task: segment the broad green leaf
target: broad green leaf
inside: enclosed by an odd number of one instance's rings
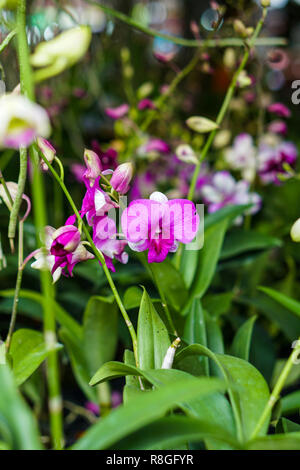
[[[145,289],[142,298],[138,317],[137,336],[139,367],[142,369],[151,369],[160,368],[167,350],[170,345],[170,341],[167,329],[154,307],[150,298]]]
[[[138,308],[141,302],[143,292],[142,291],[139,287],[135,286],[130,286],[125,292],[123,301],[126,309]]]
[[[42,333],[29,329],[18,329],[13,335],[10,350],[10,355],[12,359],[13,371],[17,385],[21,385],[40,365],[45,360],[49,354]],[[57,342],[54,348],[56,350],[61,349],[62,345]]]
[[[137,376],[130,375],[126,375],[125,379],[126,383],[123,389],[123,403],[125,404],[129,401],[135,398],[137,394],[141,394],[142,392],[139,380]],[[135,367],[135,361],[134,354],[133,352],[129,350],[125,350],[124,355],[124,362],[125,366],[131,366]]]
[[[59,331],[59,336],[64,344],[67,350],[70,360],[73,372],[77,382],[87,399],[92,401],[97,402],[97,395],[96,390],[91,388],[89,385],[90,378],[91,376],[81,341],[76,341],[74,337],[70,331],[65,328],[61,328]]]
[[[189,344],[201,344],[207,347],[207,341],[205,319],[204,312],[203,312],[200,299],[195,299],[192,304],[189,312],[186,318],[184,329],[183,337],[185,341]],[[197,375],[209,375],[208,360],[206,357],[200,356],[202,357],[191,358],[187,358],[190,362],[190,360],[199,362],[199,370]],[[185,365],[184,370],[189,371]]]
[[[181,274],[167,258],[166,260],[161,263],[152,263],[149,270],[153,273],[155,280],[164,294],[169,305],[173,307],[176,311],[181,312],[182,308],[186,304],[188,297],[188,292],[185,283]]]
[[[132,365],[133,366],[116,361],[111,361],[102,365],[94,375],[89,383],[90,386],[94,386],[107,380],[112,380],[112,379],[129,375],[138,376],[142,375],[143,373],[141,370]]]
[[[193,250],[188,250],[185,245],[182,245],[182,252],[180,264],[180,271],[184,280],[185,284],[188,289],[190,288],[194,279],[195,273],[197,268],[198,260],[198,253]]]
[[[229,386],[229,393],[234,413],[239,437],[245,441],[249,439],[262,413],[269,398],[269,392],[268,387],[264,379],[257,369],[247,362],[239,358],[222,354],[215,354],[206,347],[199,345],[191,345],[179,352],[176,358],[178,360],[191,354],[203,354],[214,360],[221,370],[224,377],[228,380]],[[266,421],[262,434],[264,433],[267,423]]]
[[[110,447],[121,439],[162,417],[168,411],[176,407],[178,402],[186,402],[195,398],[219,391],[225,391],[224,383],[218,379],[208,378],[191,378],[188,387],[185,379],[162,387],[157,390],[145,392],[128,403],[114,410],[107,416],[91,427],[77,442],[72,448],[75,450],[90,450],[105,449]]]
[[[121,450],[154,450],[169,449],[175,446],[188,442],[198,441],[210,439],[217,439],[232,448],[238,448],[238,443],[221,427],[204,420],[200,420],[190,417],[172,416],[160,419],[152,423],[133,433],[126,438],[118,442],[115,447]]]
[[[227,234],[225,238],[224,243],[221,254],[220,259],[227,259],[241,254],[246,252],[259,250],[263,250],[270,249],[275,247],[279,247],[283,244],[280,239],[273,237],[254,231],[246,231],[241,229],[237,229]]]
[[[206,230],[205,233],[204,246],[199,252],[197,269],[195,275],[190,291],[191,291],[191,298],[197,297],[201,298],[209,287],[215,272],[222,246],[224,236],[228,226],[228,220],[225,219],[214,225]]]
[[[226,293],[206,295],[202,301],[203,307],[212,317],[216,317],[221,315],[227,313],[231,306],[233,296],[233,292],[226,292]]]
[[[296,432],[300,432],[300,425],[290,420],[285,418],[281,418],[280,423],[282,430],[285,434],[287,433]]]
[[[207,337],[207,346],[212,352],[217,353],[224,354],[224,345],[223,336],[221,328],[219,324],[219,320],[217,317],[213,317],[207,312],[205,312],[206,325]],[[210,374],[213,376],[217,376],[222,377],[222,373],[219,368],[217,364],[211,359],[209,359],[209,364]]]
[[[57,302],[53,301],[53,307],[55,311],[56,320],[60,323],[60,325],[68,329],[72,333],[74,337],[80,338],[82,335],[82,331],[80,326]],[[20,294],[19,293],[20,298],[25,298],[33,300],[43,306],[43,296],[39,293],[31,290],[21,289]],[[0,291],[0,296],[7,297],[14,297],[14,289]]]
[[[104,298],[106,297],[93,296],[90,299],[85,310],[83,320],[83,348],[90,374],[93,375],[102,364],[114,358],[117,344],[118,332],[118,311],[113,297]]]
[[[295,413],[293,412],[298,412],[300,408],[300,390],[299,390],[292,392],[281,399],[282,414],[287,415]]]
[[[247,361],[249,360],[249,356],[251,340],[254,324],[257,317],[253,316],[244,323],[237,331],[232,344],[231,349],[231,355],[238,357]]]
[[[292,341],[300,336],[300,319],[288,310],[272,298],[264,294],[259,294],[259,295],[248,297],[241,296],[234,298],[235,302],[246,305],[250,305],[256,308],[260,312],[261,312],[271,321],[278,325],[278,326],[289,340]]]
[[[284,434],[280,434],[262,437],[249,442],[247,446],[247,450],[300,450],[300,432],[294,432],[292,433]]]
[[[290,387],[295,384],[299,382],[300,376],[300,369],[299,364],[294,364],[286,378],[283,389],[286,388]],[[276,361],[271,382],[271,388],[274,388],[284,367],[286,364],[287,360],[285,359],[280,359]],[[292,348],[291,351],[292,353]]]
[[[213,213],[209,214],[206,215],[205,220],[205,230],[206,230],[222,221],[227,220],[229,224],[231,222],[235,219],[235,218],[242,214],[248,209],[252,207],[252,204],[249,204],[245,205],[229,205]]]
[[[260,290],[269,296],[277,302],[299,317],[300,317],[300,302],[297,301],[281,293],[276,290],[266,287],[260,287],[259,290]]]
[[[7,365],[0,365],[0,382],[1,386],[0,401],[0,439],[4,440],[9,447],[14,450],[38,450],[42,449],[41,440],[38,431],[37,423],[35,421],[34,417],[29,408],[22,398],[17,389],[12,372],[10,370]],[[7,442],[2,434],[3,430],[1,423],[4,423],[8,434],[9,441]]]

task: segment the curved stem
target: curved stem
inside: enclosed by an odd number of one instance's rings
[[[0,54],[5,49],[10,42],[12,38],[16,35],[17,31],[18,30],[14,29],[7,35],[0,45]]]
[[[114,17],[132,27],[152,37],[158,37],[172,42],[181,46],[198,48],[202,46],[210,48],[213,47],[238,47],[243,46],[243,40],[238,38],[213,39],[197,40],[192,40],[166,34],[145,26],[122,13],[107,6],[102,5],[92,0],[85,0],[87,3],[99,8],[106,14]],[[255,39],[255,45],[266,46],[282,46],[287,44],[286,38],[276,37],[274,38],[267,38]]]
[[[168,89],[166,93],[159,98],[156,103],[156,109],[151,111],[141,126],[141,129],[144,133],[153,121],[158,115],[157,111],[160,110],[165,103],[167,99],[171,96],[181,81],[194,69],[198,62],[200,58],[199,50],[193,57],[189,63],[183,68],[173,80],[170,84]]]
[[[259,420],[251,436],[251,439],[255,439],[259,433],[266,422],[274,406],[278,399],[287,379],[292,368],[295,363],[295,360],[298,358],[300,350],[300,337],[297,342],[297,345],[289,357],[279,377],[267,403]]]

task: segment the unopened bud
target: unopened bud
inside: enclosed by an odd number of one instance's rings
[[[52,163],[54,159],[56,154],[56,150],[51,144],[49,141],[41,137],[37,137],[37,143],[40,150],[50,164]],[[47,171],[49,169],[48,168],[47,164],[43,161],[41,161],[41,167],[43,171]]]
[[[244,23],[240,20],[235,18],[233,26],[236,33],[240,35],[240,36],[244,38],[248,37],[246,25],[245,27]]]
[[[174,359],[176,350],[180,344],[181,341],[179,337],[174,340],[174,341],[168,349],[164,358],[163,361],[161,368],[164,369],[171,369],[173,364]]]
[[[197,164],[198,162],[197,156],[196,155],[192,148],[188,145],[184,144],[179,146],[178,146],[176,150],[176,154],[179,160],[180,160],[186,163]]]
[[[271,4],[271,0],[261,0],[261,6],[264,8],[266,8],[270,6]]]
[[[85,171],[83,175],[86,178],[90,181],[92,187],[97,177],[101,175],[102,167],[101,162],[98,156],[94,151],[85,149],[84,154],[84,158],[87,169]]]
[[[290,232],[291,237],[294,242],[300,242],[300,217],[293,225]]]
[[[194,116],[189,118],[186,122],[187,125],[193,130],[200,133],[205,133],[210,132],[218,128],[220,126],[213,121],[206,118],[197,116]]]
[[[133,176],[133,172],[134,168],[132,163],[128,162],[130,163],[125,163],[118,166],[114,172],[110,181],[111,185],[114,190],[120,194],[125,194],[128,192],[129,188],[129,184]]]

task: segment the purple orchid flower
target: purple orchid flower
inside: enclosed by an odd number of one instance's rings
[[[101,251],[104,256],[107,267],[112,271],[115,272],[115,268],[112,261],[114,259],[116,259],[123,264],[127,264],[128,260],[128,254],[124,250],[127,245],[127,240],[117,240],[117,233],[116,226],[114,220],[106,216],[101,217],[96,217],[94,221],[93,232],[93,240],[97,248]]]
[[[280,117],[287,118],[289,118],[291,115],[291,111],[283,103],[277,102],[268,106],[268,111],[271,113],[275,114]]]
[[[203,185],[200,191],[204,203],[208,205],[208,212],[212,213],[228,205],[239,205],[254,204],[247,213],[255,214],[261,208],[261,197],[256,193],[249,193],[249,183],[243,180],[236,182],[232,175],[226,171],[220,171],[213,175],[210,183]],[[240,223],[241,218],[235,222]]]
[[[139,110],[152,109],[156,109],[156,107],[153,101],[147,98],[143,98],[138,104],[138,108]]]
[[[81,210],[80,212],[82,216],[86,216],[89,225],[93,226],[93,221],[96,216],[99,217],[103,216],[110,210],[119,207],[118,204],[111,200],[108,194],[103,191],[99,186],[100,176],[95,181],[93,186],[90,186],[89,181],[85,179],[84,180],[86,187],[86,193],[83,199],[82,204]]]
[[[148,262],[163,262],[169,252],[175,252],[178,247],[178,241],[186,244],[190,243],[196,236],[199,226],[199,217],[196,211],[195,205],[190,201],[183,199],[178,199],[170,200],[163,194],[159,192],[151,193],[150,200],[143,199],[132,201],[122,214],[121,225],[129,246],[132,250],[140,252],[148,250]]]
[[[296,161],[298,154],[297,149],[292,142],[282,142],[276,146],[272,146],[264,144],[261,144],[258,155],[259,169],[259,174],[261,179],[263,183],[267,184],[268,183],[280,184],[281,182],[279,175],[282,174],[288,175],[284,167],[284,164],[288,164],[289,166],[293,167]]]
[[[113,119],[115,120],[119,119],[123,117],[128,113],[129,109],[129,105],[125,103],[115,108],[110,107],[106,108],[105,111],[107,115],[108,116]]]
[[[268,131],[275,134],[279,134],[285,136],[287,133],[287,129],[288,131],[287,125],[284,121],[280,120],[275,120],[270,123],[268,127]]]
[[[112,169],[114,170],[117,166],[118,155],[117,151],[113,148],[108,148],[108,149],[104,151],[99,144],[97,140],[93,140],[91,143],[92,147],[92,150],[97,154],[100,159],[103,171],[107,170],[108,169]]]

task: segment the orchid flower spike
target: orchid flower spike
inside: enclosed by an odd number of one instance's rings
[[[25,96],[13,94],[5,94],[0,97],[0,146],[17,149],[21,147],[28,147],[37,136],[48,137],[50,134],[51,128],[47,113],[42,107],[37,104],[32,102],[27,98]]]

